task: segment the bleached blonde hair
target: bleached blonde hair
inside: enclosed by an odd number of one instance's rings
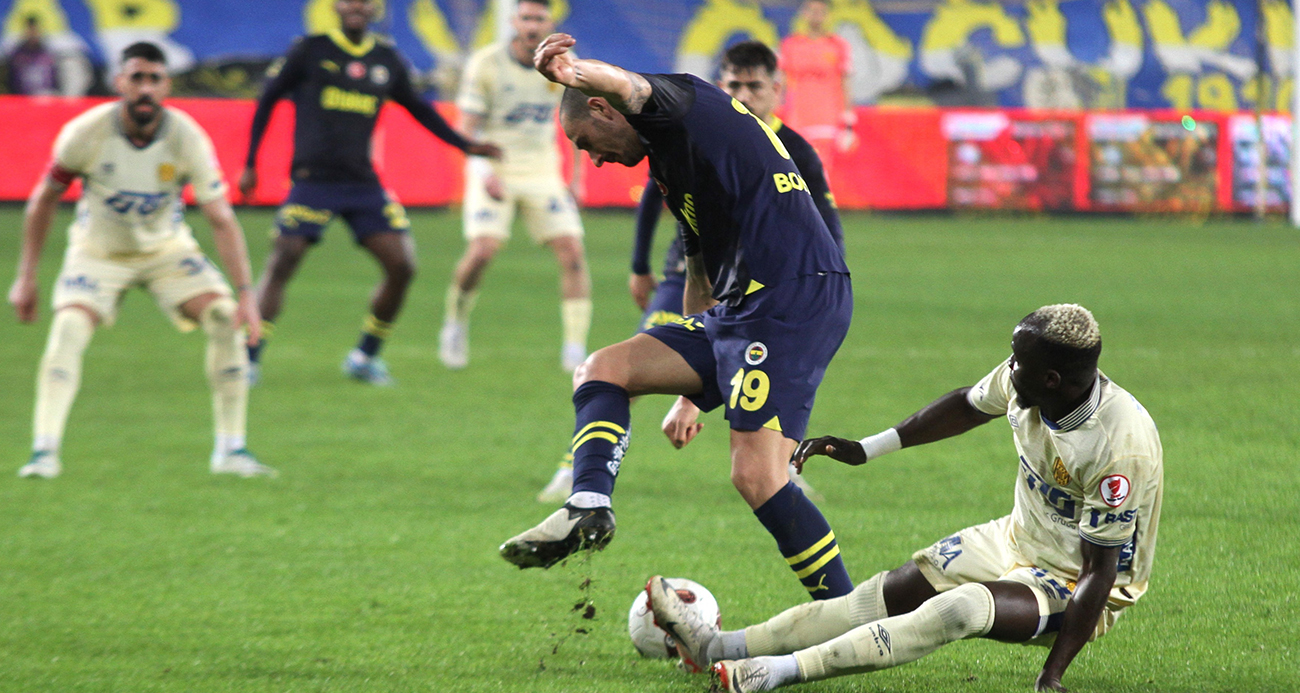
[[[1040,336],[1046,340],[1064,346],[1080,349],[1094,349],[1101,341],[1099,326],[1093,315],[1088,309],[1076,304],[1054,304],[1039,308],[1026,318],[1026,322],[1034,323],[1039,329]]]

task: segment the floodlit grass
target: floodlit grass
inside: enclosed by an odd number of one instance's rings
[[[495,546],[550,511],[533,501],[572,432],[568,377],[558,367],[560,330],[554,261],[520,234],[489,272],[473,325],[471,366],[448,373],[435,358],[443,289],[461,246],[458,213],[420,211],[411,215],[423,268],[386,354],[398,386],[376,390],[344,380],[337,369],[356,335],[377,270],[336,225],[295,280],[251,404],[250,447],[283,474],[276,480],[213,479],[207,472],[211,420],[200,336],[176,334],[143,292],[129,295],[117,326],[94,336],[63,453],[64,477],[48,482],[13,477],[27,455],[33,377],[48,327],[48,307],[36,327],[0,322],[0,524],[0,691],[699,691],[704,681],[635,654],[625,636],[626,609],[649,574],[691,576],[718,595],[725,627],[747,626],[807,597],[728,481],[725,422],[714,412],[696,443],[675,452],[657,431],[668,398],[648,398],[634,407],[634,441],[618,487],[618,540],[587,564],[523,573],[499,560]],[[1087,648],[1065,678],[1075,691],[1289,691],[1298,687],[1300,495],[1300,317],[1296,286],[1300,234],[1279,224],[1114,218],[848,216],[845,224],[857,302],[854,325],[821,390],[809,432],[861,436],[888,427],[944,391],[976,381],[1009,353],[1011,327],[1042,303],[1078,301],[1096,312],[1105,336],[1104,371],[1143,401],[1160,427],[1166,454],[1165,502],[1152,588],[1109,636]],[[1009,513],[1017,467],[1007,426],[998,421],[961,438],[900,453],[858,470],[819,461],[809,471],[855,580],[902,563],[915,550],[955,530]],[[803,686],[804,691],[1029,691],[1045,650],[968,641],[889,672]],[[595,297],[594,346],[628,336],[639,318],[625,290],[630,215],[586,214]],[[0,207],[0,268],[14,266],[21,209]],[[258,265],[265,254],[270,211],[240,210]],[[47,249],[41,287],[46,302],[64,244],[57,237]],[[592,622],[570,611],[589,575],[598,613]]]

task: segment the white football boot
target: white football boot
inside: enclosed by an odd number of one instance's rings
[[[499,553],[504,559],[522,569],[534,567],[548,568],[580,550],[601,550],[609,543],[615,532],[615,515],[610,507],[588,508],[579,508],[566,504],[538,525],[508,540],[499,547]]]
[[[773,690],[781,685],[775,673],[765,660],[773,659],[768,657],[760,657],[740,660],[725,660],[715,663],[712,668],[714,683],[712,690],[740,693],[747,693]]]
[[[261,464],[248,449],[239,449],[224,455],[214,455],[210,462],[210,471],[214,474],[230,474],[245,478],[260,477],[278,477],[278,471],[268,466]]]
[[[710,663],[707,654],[708,646],[718,634],[717,625],[706,622],[681,599],[674,588],[661,576],[654,576],[647,582],[646,589],[656,625],[671,635],[677,644],[677,650],[687,670],[693,673],[705,672]]]
[[[463,322],[451,321],[446,321],[440,331],[439,336],[439,357],[442,363],[449,369],[463,369],[468,365],[469,353],[468,324]]]
[[[33,478],[31,477],[50,479],[57,477],[61,474],[61,465],[59,457],[56,453],[48,451],[35,451],[24,466],[19,469],[18,474],[19,478]]]

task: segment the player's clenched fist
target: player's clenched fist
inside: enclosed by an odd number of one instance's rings
[[[679,397],[662,422],[662,430],[675,448],[679,449],[690,443],[702,428],[703,424],[697,421],[700,411],[692,402],[684,397]]]
[[[554,33],[543,40],[536,50],[534,56],[534,67],[549,80],[567,86],[577,86],[577,75],[574,57],[569,50],[577,41],[570,35],[562,33]]]
[[[864,464],[868,459],[865,451],[860,442],[829,436],[804,440],[796,449],[791,461],[795,468],[802,473],[804,463],[811,457],[815,455],[824,455],[853,466]]]
[[[38,313],[38,291],[35,283],[20,277],[14,281],[8,294],[8,301],[14,308],[19,321],[23,323],[29,323],[36,320]]]

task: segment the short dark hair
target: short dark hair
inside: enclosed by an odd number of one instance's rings
[[[543,6],[549,9],[551,8],[551,4],[550,0],[516,0],[516,6],[525,2],[527,2]]]
[[[124,63],[133,58],[140,58],[150,62],[166,65],[167,61],[164,53],[155,43],[141,41],[131,44],[123,50],[121,57],[121,62]]]
[[[727,49],[721,63],[721,70],[744,70],[761,68],[765,70],[771,75],[775,75],[778,67],[778,60],[776,54],[764,43],[754,40],[748,40],[736,44]]]
[[[589,97],[577,88],[565,87],[560,106],[560,117],[578,120],[582,120],[590,117],[590,112],[587,103]]]

